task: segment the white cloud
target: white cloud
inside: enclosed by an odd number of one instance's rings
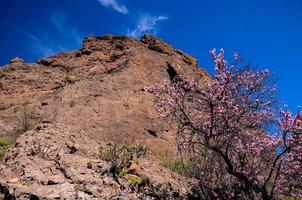
[[[106,7],[110,7],[114,10],[120,13],[127,14],[128,14],[129,11],[128,10],[124,5],[118,3],[117,0],[98,0],[102,5]]]
[[[80,45],[82,41],[82,38],[78,32],[75,28],[71,26],[66,23],[66,15],[64,12],[56,11],[57,12],[53,12],[50,19],[53,25],[61,35],[62,36],[66,38],[73,43],[75,43],[78,45]]]
[[[27,48],[29,52],[33,53],[35,56],[42,57],[53,55],[60,50],[52,45],[54,44],[47,43],[48,40],[47,40],[36,34],[27,30],[24,30],[20,28],[16,27],[12,27],[15,31],[27,38],[30,45],[26,45]]]
[[[25,44],[28,51],[37,57],[45,57],[53,55],[61,51],[69,50],[77,47],[81,45],[82,39],[76,28],[66,23],[66,15],[64,12],[56,11],[51,14],[50,19],[52,26],[51,28],[59,34],[53,34],[53,32],[48,32],[43,29],[44,28],[31,31],[15,27],[12,27],[15,31],[27,38],[27,40]]]
[[[42,57],[46,57],[54,55],[60,51],[61,51],[61,49],[54,46],[49,45],[45,45],[47,44],[40,42],[36,42],[38,43],[33,43],[32,45],[33,49],[31,49],[34,54],[35,52],[35,55]]]
[[[156,35],[157,33],[157,28],[158,22],[163,21],[168,19],[168,17],[164,16],[158,16],[144,15],[140,17],[134,29],[130,31],[128,30],[127,36],[128,35],[134,38],[137,38],[143,35],[144,34],[151,34]]]
[[[30,32],[16,27],[15,26],[11,26],[14,30],[22,35],[23,35],[33,41],[40,42],[41,40],[41,39],[37,37],[37,36]]]

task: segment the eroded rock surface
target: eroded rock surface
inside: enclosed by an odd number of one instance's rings
[[[188,197],[188,184],[189,180],[161,167],[157,155],[168,148],[174,152],[175,138],[174,130],[168,130],[157,117],[153,102],[153,96],[146,91],[146,87],[165,81],[170,81],[171,73],[171,67],[178,75],[194,77],[204,83],[211,77],[199,67],[196,60],[159,39],[148,35],[143,37],[140,41],[124,36],[88,36],[83,42],[82,48],[75,51],[60,53],[54,56],[41,59],[36,63],[26,63],[16,60],[0,68],[0,134],[6,137],[11,138],[21,135],[17,140],[15,145],[7,152],[1,164],[0,179],[0,198],[9,199],[157,199],[156,193],[167,193],[166,199],[184,199]],[[147,155],[139,160],[139,165],[134,167],[140,176],[147,180],[140,188],[133,189],[126,177],[121,177],[117,180],[108,173],[110,167],[99,155],[99,147],[108,143],[122,144],[126,142],[144,144],[148,150]]]

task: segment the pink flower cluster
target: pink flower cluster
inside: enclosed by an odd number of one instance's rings
[[[166,82],[159,87],[152,86],[147,90],[155,94],[155,100],[160,116],[171,121],[167,122],[177,124],[178,130],[178,149],[187,153],[187,158],[201,158],[202,162],[199,167],[203,172],[194,182],[199,184],[208,194],[212,199],[217,199],[221,196],[231,199],[238,198],[255,199],[259,198],[266,199],[280,198],[284,196],[302,197],[302,119],[299,113],[295,115],[282,111],[280,116],[275,108],[275,95],[276,88],[267,83],[271,73],[266,69],[259,72],[247,67],[242,69],[228,63],[224,58],[224,52],[222,48],[217,55],[215,48],[209,52],[215,64],[215,75],[206,86],[198,84],[195,80],[180,77],[177,81],[170,83]],[[240,61],[239,53],[234,53],[234,61]],[[279,126],[278,130],[273,126],[277,120]]]

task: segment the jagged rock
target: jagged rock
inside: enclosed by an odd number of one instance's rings
[[[16,63],[23,63],[24,61],[22,58],[16,57],[10,60],[10,62],[11,64]]]
[[[150,35],[144,35],[141,39],[140,41],[145,44],[146,44],[149,49],[156,51],[160,53],[169,54],[167,55],[172,55],[174,51],[172,47],[169,45],[163,42],[158,38],[156,38]]]
[[[105,35],[85,37],[81,50],[61,53],[54,56],[40,59],[37,63],[9,64],[0,68],[0,126],[1,134],[5,136],[14,137],[21,134],[16,143],[5,155],[0,168],[0,198],[23,199],[35,198],[46,199],[156,199],[155,194],[151,194],[153,190],[164,191],[168,188],[171,199],[180,199],[185,198],[188,191],[188,179],[160,166],[160,154],[167,149],[175,153],[175,132],[166,129],[165,125],[157,117],[152,94],[143,89],[153,84],[157,84],[165,80],[169,81],[179,75],[193,77],[199,80],[201,85],[205,83],[211,78],[205,71],[186,59],[187,55],[159,39],[152,36],[144,36],[140,41],[124,36]],[[139,166],[132,165],[132,171],[147,182],[137,190],[131,190],[131,186],[126,177],[114,178],[110,173],[110,165],[100,158],[99,148],[103,145],[109,143],[123,144],[128,143],[138,143],[147,147],[151,154],[139,160]],[[87,167],[88,162],[92,163],[92,167]],[[148,135],[145,130],[152,130]],[[172,196],[175,192],[179,197]]]
[[[69,83],[74,83],[79,80],[76,76],[69,75],[66,77],[66,81]]]
[[[38,60],[38,62],[37,63],[44,66],[51,66],[51,65],[53,62],[53,60],[49,58],[45,58]]]

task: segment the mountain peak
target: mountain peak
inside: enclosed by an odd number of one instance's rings
[[[140,172],[135,175],[147,181],[141,186],[147,190],[163,190],[163,186],[169,187],[171,198],[175,192],[181,196],[186,195],[190,190],[185,186],[188,180],[164,168],[160,164],[163,152],[167,152],[171,155],[175,154],[175,131],[167,129],[157,117],[152,95],[144,88],[170,79],[171,73],[179,75],[193,77],[204,84],[210,77],[202,68],[198,67],[196,60],[159,39],[149,35],[145,35],[139,40],[124,36],[103,35],[86,37],[81,48],[77,50],[68,52],[62,52],[50,57],[41,59],[35,63],[13,62],[0,68],[0,135],[15,143],[5,155],[0,168],[0,193],[4,198],[27,199],[33,197],[40,199],[75,199],[80,196],[85,196],[85,199],[108,199],[117,195],[119,187],[123,192],[122,199],[134,199],[151,197],[147,192],[139,191],[129,192],[129,182],[126,176],[115,178],[110,175],[110,166],[100,156],[100,148],[109,144],[121,146],[125,144],[137,144],[145,146],[150,154],[139,160],[140,166],[136,166]]]

